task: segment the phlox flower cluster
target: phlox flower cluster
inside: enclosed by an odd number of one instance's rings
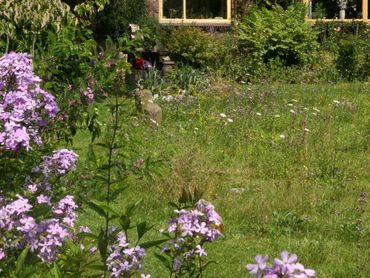
[[[8,254],[15,250],[19,250],[28,245],[31,252],[33,252],[44,262],[51,263],[55,260],[59,250],[65,240],[72,236],[72,229],[76,220],[76,215],[75,211],[77,207],[72,196],[68,195],[56,202],[52,202],[52,188],[50,181],[53,176],[59,176],[67,172],[74,167],[77,156],[74,152],[67,150],[55,150],[51,156],[45,156],[42,163],[36,172],[43,174],[43,178],[40,183],[33,182],[30,177],[26,179],[26,186],[28,190],[29,199],[19,196],[14,200],[6,200],[0,196],[0,252],[3,258]],[[41,206],[48,211],[43,215],[38,217],[34,217],[34,210],[36,210]],[[34,200],[33,204],[30,200]]]
[[[87,103],[89,105],[93,103],[94,101],[94,94],[93,90],[91,86],[88,86],[85,90],[81,92],[81,96],[83,97],[83,101]]]
[[[122,232],[117,233],[117,242],[110,247],[110,253],[107,259],[107,266],[109,271],[111,271],[111,277],[129,277],[137,271],[142,269],[142,261],[145,254],[145,250],[139,246],[136,246],[132,248],[129,248],[129,243],[127,242],[125,234]],[[150,275],[148,276],[142,275],[142,277],[150,277]]]
[[[75,152],[67,149],[59,149],[53,151],[52,155],[44,156],[42,163],[38,166],[32,169],[33,172],[42,174],[43,178],[38,182],[33,181],[30,177],[27,177],[25,184],[29,191],[36,195],[38,195],[37,200],[39,204],[44,203],[49,203],[50,201],[48,195],[51,194],[52,189],[51,180],[54,177],[60,176],[65,174],[72,170],[75,167],[78,156]]]
[[[34,172],[40,172],[46,177],[51,174],[56,175],[64,175],[74,167],[76,162],[79,156],[74,152],[70,150],[66,149],[57,149],[59,150],[54,150],[51,156],[44,156],[42,164],[40,166],[33,169]]]
[[[185,209],[175,211],[178,215],[178,216],[169,221],[168,232],[179,232],[182,237],[190,236],[199,237],[204,241],[211,242],[217,239],[222,235],[219,227],[221,226],[222,222],[221,218],[218,213],[214,210],[214,206],[210,203],[203,200],[199,200],[196,204],[194,209],[190,210],[183,210]]]
[[[297,262],[298,258],[294,253],[291,257],[287,251],[283,251],[281,254],[281,258],[275,258],[271,267],[267,265],[268,260],[268,256],[257,255],[255,258],[256,264],[247,264],[246,267],[249,271],[249,273],[255,277],[260,278],[264,277],[265,278],[305,278],[314,277],[316,273],[311,269],[307,269],[301,264]]]
[[[49,121],[55,117],[58,111],[58,107],[53,96],[40,88],[41,79],[34,74],[32,67],[32,61],[29,54],[12,52],[0,57],[0,148],[12,151],[18,151],[22,149],[30,150],[32,142],[38,145],[42,144],[41,133],[47,126]]]
[[[0,234],[2,235],[0,241],[0,249],[3,253],[5,258],[6,251],[10,252],[15,249],[20,249],[28,245],[31,251],[37,254],[40,259],[45,262],[50,263],[55,260],[59,248],[63,243],[65,239],[71,236],[70,230],[75,222],[75,214],[74,209],[77,207],[74,202],[72,196],[67,196],[58,202],[55,206],[50,207],[54,214],[55,218],[45,219],[39,221],[32,216],[32,209],[36,207],[30,204],[28,199],[18,196],[18,199],[10,202],[6,205],[0,208]],[[65,215],[68,215],[68,221],[66,221]],[[65,205],[67,199],[69,205]]]
[[[168,222],[168,227],[167,231],[170,233],[174,233],[175,238],[171,239],[162,250],[162,252],[172,255],[174,258],[173,270],[175,271],[179,270],[185,261],[188,261],[196,257],[202,257],[208,255],[203,247],[203,243],[208,242],[212,242],[223,236],[221,232],[222,228],[222,220],[219,214],[215,210],[212,204],[204,200],[199,200],[193,210],[174,210],[179,215]]]

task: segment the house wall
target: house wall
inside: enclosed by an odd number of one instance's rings
[[[148,15],[157,19],[159,19],[159,4],[158,0],[146,0],[146,6],[148,14]]]

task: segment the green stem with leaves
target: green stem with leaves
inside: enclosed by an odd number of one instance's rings
[[[113,130],[112,135],[108,144],[108,163],[107,168],[108,166],[107,173],[107,191],[105,200],[108,207],[109,207],[111,198],[112,172],[112,168],[113,152],[115,148],[115,144],[118,127],[119,123],[118,124],[119,118],[119,112],[118,91],[115,94],[114,104],[112,107],[113,126]],[[105,254],[107,254],[109,241],[109,231],[110,215],[107,210],[105,217],[105,246],[106,250]],[[104,273],[104,277],[107,277],[107,269],[105,268]],[[104,262],[105,266],[106,266],[107,255],[105,255]]]

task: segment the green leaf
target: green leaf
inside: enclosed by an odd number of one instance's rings
[[[50,272],[52,278],[60,278],[62,277],[60,272],[59,268],[55,262],[53,265],[53,267]]]
[[[16,263],[15,267],[16,266],[15,270],[17,275],[21,274],[21,271],[23,267],[25,260],[28,254],[29,249],[28,246],[26,246],[17,259]]]
[[[129,216],[125,215],[121,215],[119,222],[123,230],[127,231],[130,227],[131,220],[130,220]]]
[[[117,197],[129,187],[127,184],[126,186],[122,186],[114,190],[111,194],[110,201],[114,201]]]
[[[168,239],[162,239],[160,240],[150,241],[139,244],[140,246],[141,247],[145,249],[149,249],[149,248],[157,246],[163,243],[168,241]]]
[[[78,237],[82,238],[86,238],[97,239],[98,237],[92,233],[90,233],[80,232],[79,234],[78,232]]]
[[[143,222],[142,222],[137,225],[137,229],[138,241],[142,238],[145,233],[150,230],[153,226],[148,228],[147,227],[147,222],[145,221]]]
[[[101,230],[98,237],[98,249],[99,249],[102,260],[104,261],[106,260],[107,250],[107,243],[106,236],[103,229],[101,229]]]
[[[157,253],[154,254],[156,258],[160,260],[166,268],[171,270],[172,272],[172,268],[170,260],[168,259],[164,256]]]
[[[97,162],[96,156],[93,146],[93,144],[89,144],[88,147],[87,157],[87,161],[92,162],[94,164],[98,163]]]
[[[80,248],[74,244],[74,242],[72,240],[68,239],[67,238],[66,243],[67,245],[70,250],[75,254],[79,253]]]
[[[139,200],[133,204],[129,206],[126,210],[126,214],[128,215],[132,215],[135,209],[137,209],[137,208],[142,201],[142,199]]]
[[[101,216],[104,217],[106,217],[106,213],[105,210],[98,205],[93,202],[87,202],[86,204],[93,210]]]

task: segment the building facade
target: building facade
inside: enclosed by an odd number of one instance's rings
[[[232,10],[232,0],[156,0],[147,0],[147,9],[150,15],[158,19],[159,23],[165,25],[196,25],[200,26],[205,25],[211,25],[226,26],[231,24]]]

